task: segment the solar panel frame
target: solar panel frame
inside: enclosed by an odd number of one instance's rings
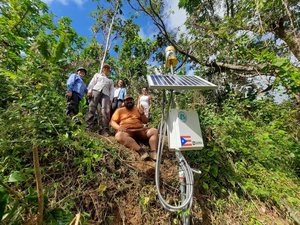
[[[181,89],[185,89],[183,90],[190,89],[217,89],[217,85],[214,85],[214,84],[199,77],[194,75],[147,75],[148,84],[150,89],[177,89],[175,90]]]

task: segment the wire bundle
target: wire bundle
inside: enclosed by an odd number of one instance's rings
[[[183,189],[181,189],[182,199],[182,203],[178,206],[174,206],[167,203],[163,198],[160,192],[160,183],[159,179],[160,175],[160,168],[162,156],[163,148],[163,144],[165,140],[166,128],[167,127],[165,124],[162,134],[159,138],[158,149],[158,155],[156,164],[155,175],[156,187],[159,199],[161,203],[165,209],[171,212],[175,212],[179,210],[186,210],[192,208],[193,198],[193,191],[194,179],[193,172],[200,173],[202,172],[195,170],[190,167],[183,156],[180,151],[176,151],[176,156],[179,163],[180,169],[183,173],[182,179],[186,178],[185,179],[185,184],[181,181],[181,186]],[[163,96],[162,114],[160,126],[160,131],[162,130],[164,115],[165,90]],[[187,225],[190,224],[190,216],[185,216],[183,212],[183,224]],[[169,109],[172,104],[173,96],[173,91],[172,89],[170,98],[171,98],[169,105],[167,110],[166,121],[168,121],[168,116]],[[184,185],[185,185],[186,192],[184,197]]]

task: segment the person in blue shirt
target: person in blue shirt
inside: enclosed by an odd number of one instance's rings
[[[111,107],[111,118],[116,109],[121,108],[123,104],[124,100],[124,96],[127,94],[126,89],[125,83],[123,79],[119,79],[116,83],[116,87],[114,89],[114,96]]]
[[[86,74],[86,70],[82,67],[77,68],[77,74],[74,73],[70,75],[70,76],[67,81],[67,91],[66,95],[68,104],[67,103],[67,108],[66,115],[72,117],[79,113],[79,102],[83,99],[84,93],[88,93],[88,90],[84,83],[82,79]]]

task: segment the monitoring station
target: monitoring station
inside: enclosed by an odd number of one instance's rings
[[[147,75],[148,84],[150,89],[162,89],[163,91],[162,112],[161,121],[159,129],[161,134],[159,138],[155,176],[156,186],[159,199],[165,209],[171,212],[182,211],[182,220],[184,225],[190,225],[190,210],[192,206],[193,196],[193,186],[194,182],[193,173],[201,174],[201,170],[193,169],[189,166],[181,152],[182,151],[197,150],[201,150],[204,146],[199,120],[198,113],[174,108],[170,110],[170,106],[173,107],[174,103],[174,90],[179,91],[191,89],[217,89],[217,86],[197,76],[191,75],[173,75],[173,67],[177,65],[178,62],[176,58],[175,50],[173,46],[168,46],[165,51],[166,55],[166,67],[170,68],[172,74],[164,75]],[[174,151],[179,165],[179,176],[181,195],[181,205],[175,206],[168,204],[163,198],[161,194],[159,185],[160,167],[162,157],[163,147],[166,131],[167,133],[169,150]],[[167,89],[170,94],[170,100],[166,111],[165,113],[166,91]],[[166,127],[162,125],[166,123]]]

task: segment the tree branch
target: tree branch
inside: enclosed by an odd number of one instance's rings
[[[176,68],[174,71],[175,72],[183,66],[183,65],[187,60],[188,56],[186,55],[185,59],[181,62],[181,64],[177,67]]]
[[[16,29],[16,28],[24,19],[28,13],[29,11],[29,10],[28,8],[21,18],[20,21],[13,26],[12,30],[15,29]]]
[[[161,17],[154,9],[151,0],[149,2],[151,9],[151,10],[156,17],[155,17],[141,4],[140,0],[137,0],[138,3],[141,8],[139,11],[142,11],[152,18],[152,19],[154,22],[154,23],[160,31],[171,44],[178,52],[187,56],[192,60],[197,63],[200,63],[198,59],[194,56],[188,52],[183,50],[180,46],[178,46],[176,42],[173,40],[172,40],[170,36],[169,36],[163,21],[161,18]],[[135,7],[134,9],[136,10]]]
[[[246,71],[250,72],[257,71],[261,71],[261,69],[259,67],[252,64],[242,65],[229,64],[227,63],[214,62],[208,63],[210,62],[206,62],[205,65],[208,67],[213,67],[218,68],[222,71],[226,71],[226,70],[230,69],[238,71]]]
[[[22,203],[23,201],[22,197],[14,190],[6,184],[2,182],[0,182],[0,186],[1,185],[7,189],[10,193],[16,197],[18,201]]]
[[[42,184],[40,168],[39,163],[38,150],[37,145],[38,144],[34,143],[33,148],[33,154],[34,168],[36,179],[37,184],[38,200],[38,208],[37,219],[37,223],[38,225],[42,225],[43,223],[43,218],[44,200],[43,189]]]

